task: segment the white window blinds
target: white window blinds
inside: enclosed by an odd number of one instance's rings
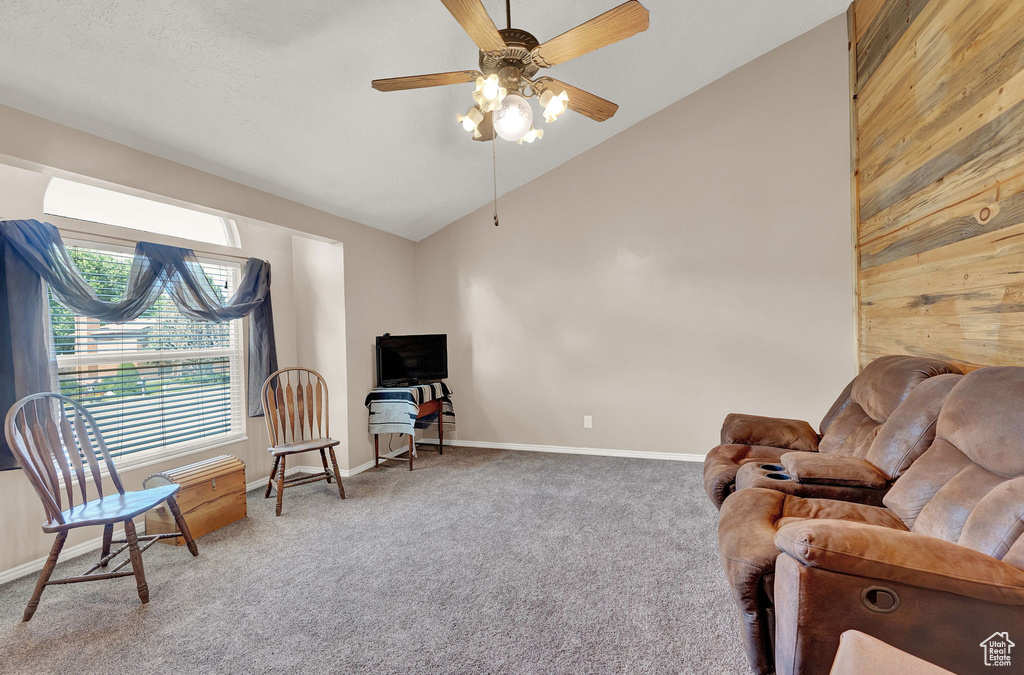
[[[191,445],[208,444],[243,432],[244,405],[240,321],[217,323],[193,321],[181,315],[166,293],[135,321],[107,325],[98,320],[75,315],[50,295],[51,321],[61,393],[80,401],[95,416],[112,456],[180,451]],[[69,247],[69,252],[82,274],[103,300],[122,298],[133,259],[132,252],[96,247]],[[203,262],[203,270],[224,300],[233,294],[239,277],[238,265]]]

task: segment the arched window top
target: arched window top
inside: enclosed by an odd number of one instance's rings
[[[240,246],[234,225],[230,220],[207,213],[55,177],[51,179],[45,191],[43,209],[45,214],[110,225],[212,244],[236,247]]]

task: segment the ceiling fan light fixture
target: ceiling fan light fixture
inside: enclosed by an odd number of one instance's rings
[[[542,137],[543,131],[533,127],[534,112],[526,99],[537,97],[545,122],[553,122],[568,109],[598,122],[606,121],[615,115],[618,105],[581,89],[549,77],[534,78],[540,69],[557,65],[626,39],[648,29],[649,13],[638,0],[626,0],[619,5],[543,43],[527,31],[511,27],[510,0],[505,2],[507,28],[498,30],[481,0],[440,0],[449,12],[463,28],[479,49],[478,70],[462,70],[374,80],[370,83],[376,91],[387,92],[473,83],[475,108],[456,118],[476,141],[493,141],[497,136],[505,140],[530,143]]]
[[[478,77],[476,80],[476,88],[473,94],[474,100],[483,112],[492,112],[498,110],[502,103],[508,92],[506,88],[501,86],[499,78],[497,74],[492,74],[487,77]]]
[[[463,127],[466,131],[474,132],[474,136],[479,134],[478,128],[483,119],[483,114],[477,107],[473,107],[466,115],[457,114],[457,121],[461,123]]]
[[[569,98],[567,92],[563,90],[560,94],[555,95],[553,91],[549,89],[545,89],[539,98],[539,102],[543,109],[544,120],[549,123],[555,121],[567,108]]]
[[[529,132],[533,125],[533,111],[528,101],[517,94],[509,94],[504,99],[501,105],[493,114],[493,122],[496,133],[502,138],[509,141],[517,141],[521,139]]]
[[[544,129],[538,129],[531,127],[529,131],[521,138],[514,142],[521,145],[523,142],[531,143],[542,138],[544,133]]]

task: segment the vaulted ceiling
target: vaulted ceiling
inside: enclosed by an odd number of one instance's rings
[[[370,89],[371,79],[477,68],[477,49],[438,0],[377,0],[330,2],[319,0],[4,0],[0,5],[0,102],[416,241],[488,202],[492,195],[491,144],[472,142],[454,118],[471,107],[472,84],[383,94]],[[649,30],[633,38],[553,68],[546,73],[620,104],[618,115],[602,124],[569,112],[547,127],[544,139],[529,146],[498,141],[498,184],[501,194],[518,187],[747,62],[844,11],[847,0],[641,0],[651,13]],[[620,0],[512,0],[512,23],[545,40],[619,4]],[[483,0],[499,28],[504,26],[504,2]]]

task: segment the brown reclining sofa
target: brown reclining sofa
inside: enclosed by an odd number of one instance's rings
[[[709,453],[704,464],[704,487],[710,499],[720,509],[725,499],[739,488],[767,487],[792,494],[880,505],[887,489],[932,442],[935,420],[944,399],[962,372],[956,367],[941,360],[907,356],[887,356],[874,360],[847,386],[820,424],[820,435],[805,421],[732,414],[727,417],[721,431],[721,444]]]
[[[1000,632],[1024,639],[1024,367],[983,368],[960,378],[942,407],[933,444],[894,484],[881,507],[825,499],[803,498],[768,489],[741,490],[724,502],[719,521],[719,550],[742,619],[745,644],[752,669],[759,674],[826,673],[844,630],[857,629],[956,673],[985,672],[981,643]]]

